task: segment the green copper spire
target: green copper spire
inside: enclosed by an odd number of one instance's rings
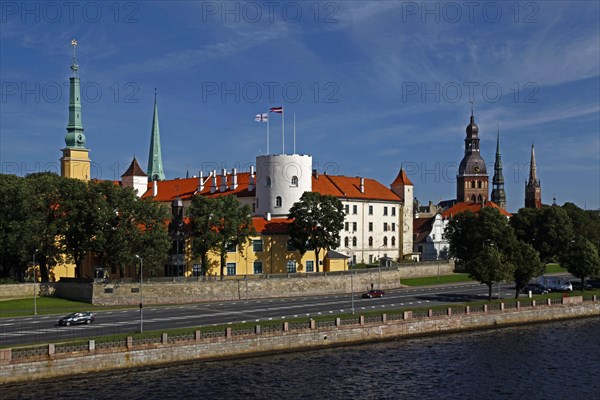
[[[491,200],[502,208],[506,208],[506,196],[504,188],[504,182],[500,150],[499,131],[498,127],[497,139],[497,143],[495,160],[494,169],[494,174],[492,182],[493,184],[493,189],[491,195]]]
[[[158,116],[156,96],[156,90],[155,88],[154,110],[152,128],[147,173],[150,181],[161,180],[165,179],[162,162]]]
[[[69,106],[69,119],[67,127],[67,133],[65,137],[65,141],[67,148],[85,148],[85,144],[86,140],[83,131],[80,95],[80,83],[78,73],[79,66],[78,66],[76,58],[76,51],[77,41],[74,39],[70,42],[73,47],[73,61],[70,67],[74,75],[70,77]]]

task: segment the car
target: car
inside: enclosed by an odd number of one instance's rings
[[[58,320],[58,324],[61,325],[68,326],[78,324],[90,324],[95,321],[94,314],[90,312],[75,312],[77,313],[72,313]]]
[[[591,287],[592,288],[600,288],[600,278],[591,278],[587,280],[587,285],[588,283]]]
[[[551,276],[549,277],[542,277],[538,278],[537,282],[546,286],[552,291],[557,292],[564,292],[573,290],[571,283],[560,277]]]
[[[574,280],[570,282],[573,290],[582,290],[582,285],[580,280]],[[592,288],[592,287],[588,282],[584,282],[583,289],[588,290]]]
[[[530,290],[533,294],[543,294],[550,293],[551,289],[544,285],[539,283],[531,283],[523,287],[522,292],[527,294]]]
[[[385,293],[383,290],[373,289],[362,295],[363,298],[370,298],[379,297],[383,297]]]

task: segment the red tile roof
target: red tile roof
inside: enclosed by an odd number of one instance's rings
[[[312,176],[312,188],[313,192],[317,192],[324,195],[331,195],[343,199],[362,199],[392,201],[402,201],[402,198],[395,194],[388,188],[377,181],[369,178],[364,178],[364,193],[360,191],[360,177],[335,176],[323,174],[316,177]]]
[[[122,174],[122,178],[124,176],[140,176],[144,177],[148,175],[141,169],[136,159],[134,158],[132,162],[126,172]]]
[[[419,218],[413,218],[413,235],[415,243],[423,242],[431,232],[434,220],[435,220],[435,216],[431,217]]]
[[[287,234],[289,225],[293,221],[286,218],[274,218],[269,221],[262,217],[253,217],[253,224],[256,231],[261,234]]]
[[[402,167],[401,168],[398,175],[394,181],[393,180],[392,186],[394,186],[400,184],[408,185],[412,185],[415,186],[413,184],[408,177]]]
[[[447,219],[451,218],[462,212],[468,210],[474,213],[478,212],[484,207],[490,207],[498,209],[501,214],[508,217],[513,216],[494,202],[488,201],[484,204],[480,203],[463,202],[459,202],[454,205],[442,213],[442,218]]]

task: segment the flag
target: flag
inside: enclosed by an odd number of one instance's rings
[[[270,107],[270,112],[279,113],[283,113],[283,107],[272,107],[271,109]]]
[[[268,113],[264,113],[260,114],[257,114],[255,117],[255,121],[258,122],[267,122],[268,120]]]

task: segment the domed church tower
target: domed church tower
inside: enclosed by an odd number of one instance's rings
[[[480,154],[478,131],[478,127],[474,121],[474,116],[472,111],[469,124],[466,128],[465,149],[465,154],[459,166],[457,178],[457,202],[464,202],[483,203],[488,201],[488,176],[485,163]]]

